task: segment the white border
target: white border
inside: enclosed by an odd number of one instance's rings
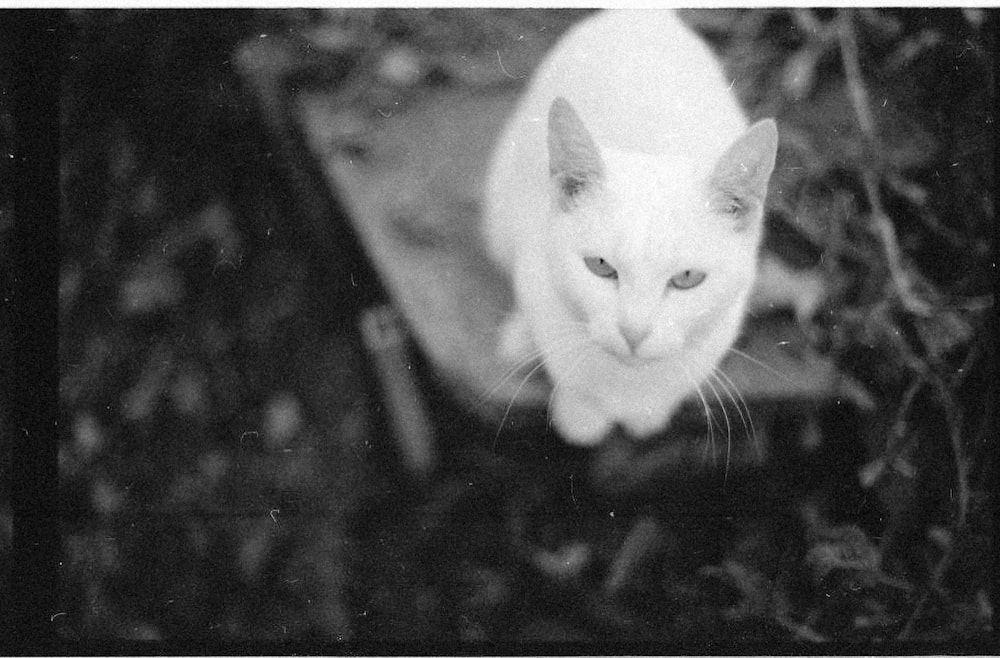
[[[154,9],[163,8],[271,8],[294,7],[321,8],[469,8],[516,8],[520,7],[545,8],[593,8],[616,7],[641,8],[729,8],[846,7],[930,7],[953,8],[987,8],[1000,7],[1000,2],[990,2],[986,0],[967,0],[963,2],[907,0],[891,0],[878,2],[871,0],[781,0],[772,3],[765,0],[734,2],[723,2],[708,0],[665,0],[658,2],[650,0],[625,0],[619,3],[608,0],[587,1],[577,0],[366,0],[351,2],[333,0],[292,3],[284,3],[271,0],[148,0],[137,2],[118,0],[76,3],[69,0],[54,1],[16,2],[0,0],[0,9],[15,8],[59,9],[118,8]]]

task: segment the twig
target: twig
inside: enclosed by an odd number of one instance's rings
[[[969,484],[968,465],[961,439],[961,410],[957,409],[949,389],[941,376],[929,369],[920,362],[901,338],[893,335],[898,349],[904,360],[913,361],[920,366],[916,370],[918,378],[907,393],[926,383],[931,385],[942,408],[948,428],[956,472],[956,487],[958,491],[957,517],[952,526],[953,532],[958,533],[966,523],[969,504]],[[915,606],[898,638],[902,640],[910,638],[915,624],[922,614],[931,594],[938,590],[953,557],[953,546],[948,546],[935,568],[920,599]]]
[[[822,643],[829,642],[830,638],[814,630],[807,625],[798,623],[787,616],[775,616],[776,622],[784,629],[793,633],[794,640],[801,642],[809,642],[818,644]]]
[[[870,167],[864,166],[862,170],[862,178],[871,209],[871,219],[880,238],[892,281],[903,307],[913,314],[926,317],[932,312],[931,306],[915,293],[912,279],[904,264],[895,228],[883,208],[878,187],[878,178]],[[837,23],[841,57],[844,68],[848,93],[861,130],[873,152],[881,154],[882,150],[871,111],[867,90],[863,82],[851,12],[842,9],[838,14]]]
[[[941,377],[935,374],[931,377],[930,381],[936,392],[945,414],[956,472],[956,487],[958,491],[958,514],[954,526],[956,531],[964,527],[966,521],[969,503],[968,462],[965,456],[965,451],[961,439],[962,412],[956,404],[949,388]]]
[[[957,390],[964,382],[976,361],[979,357],[980,347],[980,340],[973,340],[970,345],[962,362],[949,377],[948,386],[951,390]],[[976,332],[977,336],[981,335],[981,332]]]
[[[945,415],[956,471],[956,487],[958,491],[958,513],[954,527],[958,529],[965,525],[969,501],[968,465],[961,439],[961,410],[957,407],[949,386],[942,375],[929,367],[915,355],[903,338],[894,332],[886,333],[895,346],[897,352],[917,378],[913,386],[925,383],[931,385]]]
[[[931,231],[945,239],[952,245],[958,247],[969,247],[975,249],[977,245],[967,245],[967,236],[956,230],[941,223],[941,220],[926,208],[926,198],[928,193],[918,185],[907,180],[897,172],[885,172],[884,181],[895,193],[900,195],[915,207],[915,216]]]
[[[662,537],[662,532],[657,520],[647,517],[638,520],[630,531],[618,553],[614,559],[604,583],[604,589],[607,594],[613,596],[619,594],[638,568],[660,544]]]
[[[798,28],[804,32],[810,33],[816,37],[819,41],[824,42],[828,41],[831,37],[834,30],[830,28],[818,19],[814,11],[807,8],[801,8],[792,10],[792,17]]]
[[[958,244],[966,242],[959,234],[940,224],[932,214],[926,212],[915,196],[916,188],[908,187],[905,180],[895,172],[889,171],[891,164],[881,157],[885,150],[881,143],[861,69],[853,13],[841,10],[836,17],[837,34],[847,91],[859,128],[875,161],[859,165],[862,181],[870,207],[870,220],[880,241],[893,291],[903,310],[922,318],[929,317],[936,306],[919,292],[920,273],[906,264],[893,221],[885,211],[880,194],[880,185],[883,180],[918,206],[920,220],[931,229]],[[931,387],[936,403],[940,405],[947,426],[956,473],[954,486],[957,490],[956,515],[952,528],[953,532],[959,532],[966,523],[969,505],[969,467],[962,441],[962,411],[958,406],[941,370],[943,364],[919,358],[904,338],[896,331],[885,331],[899,356],[916,378],[905,393],[892,433],[898,438],[903,423],[917,393],[925,384]],[[920,598],[899,635],[900,639],[912,637],[916,623],[923,615],[931,595],[938,590],[954,558],[954,545],[948,545],[935,567]],[[894,457],[909,444],[896,438],[883,454]]]
[[[982,313],[992,309],[995,302],[994,294],[981,295],[963,298],[955,302],[954,307],[960,310],[975,313]]]
[[[846,10],[839,10],[837,17],[837,33],[840,46],[841,58],[845,71],[848,93],[863,133],[872,143],[877,141],[874,118],[871,113],[867,91],[862,81],[857,44],[852,23],[853,12]]]
[[[862,173],[864,186],[871,206],[871,219],[880,238],[894,288],[904,308],[911,313],[923,317],[929,317],[933,310],[930,304],[921,298],[914,290],[913,279],[904,264],[895,229],[892,222],[883,209],[877,185],[875,174],[866,168]]]
[[[891,318],[886,315],[889,311],[888,304],[882,302],[868,314],[869,321],[876,324],[876,326],[882,329],[884,335],[894,348],[896,353],[908,370],[916,376],[922,378],[928,378],[931,374],[930,368],[924,360],[920,358],[903,335],[893,326]]]
[[[924,591],[897,637],[900,640],[912,639],[913,629],[923,612],[932,593],[938,591],[941,582],[947,570],[951,565],[954,551],[953,544],[944,548],[945,552],[938,562]]]
[[[913,380],[905,392],[896,412],[886,444],[881,457],[873,463],[878,467],[866,466],[862,473],[862,482],[865,487],[873,486],[884,474],[889,468],[894,468],[899,457],[914,442],[915,436],[906,437],[906,418],[917,394],[927,382],[926,378],[921,376]]]

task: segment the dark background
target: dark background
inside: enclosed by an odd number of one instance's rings
[[[73,11],[64,20],[60,117],[59,414],[60,591],[53,629],[68,641],[163,640],[188,643],[485,642],[649,642],[714,649],[750,641],[981,641],[993,627],[995,534],[989,490],[995,475],[993,282],[994,44],[983,10],[864,10],[708,10],[684,15],[715,45],[753,116],[776,116],[783,136],[769,248],[797,268],[818,268],[828,297],[804,327],[810,348],[862,385],[873,403],[869,411],[835,411],[841,400],[830,395],[771,433],[775,449],[768,464],[720,478],[665,480],[664,453],[636,451],[617,439],[599,453],[574,452],[529,422],[527,447],[496,450],[491,433],[451,400],[417,354],[420,383],[437,414],[460,414],[441,441],[442,466],[428,479],[408,470],[390,436],[385,402],[356,328],[359,309],[383,297],[377,274],[365,269],[336,195],[316,193],[321,163],[287,129],[301,119],[265,100],[310,87],[365,90],[364,107],[456,89],[477,92],[511,84],[492,64],[498,51],[528,34],[538,52],[583,13],[563,10]],[[12,202],[15,123],[7,95],[10,68],[0,69],[0,261],[10,262],[13,221],[23,221]],[[266,92],[235,57],[246,42],[273,39],[287,57],[291,86]],[[0,492],[0,585],[19,577],[11,556],[11,506]],[[0,473],[9,481],[11,420],[4,408]]]

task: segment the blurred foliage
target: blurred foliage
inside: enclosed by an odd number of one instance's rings
[[[73,14],[74,41],[67,49],[63,135],[65,209],[62,228],[64,257],[60,282],[61,426],[67,430],[59,455],[65,510],[65,632],[69,637],[249,641],[341,637],[347,626],[341,600],[344,511],[355,487],[355,452],[366,452],[365,392],[357,384],[360,354],[343,334],[345,321],[324,300],[337,292],[324,287],[315,258],[300,230],[249,100],[228,63],[237,40],[266,29],[259,17],[247,12],[82,12]]]
[[[753,116],[777,116],[783,137],[771,198],[771,250],[824,272],[828,298],[809,329],[816,345],[869,387],[879,411],[848,433],[863,444],[865,468],[844,477],[886,512],[873,522],[845,515],[835,519],[808,493],[793,497],[780,478],[794,463],[726,484],[732,500],[776,499],[780,504],[747,516],[718,511],[711,493],[668,488],[617,498],[592,483],[595,458],[542,440],[515,458],[490,454],[489,444],[449,445],[456,457],[428,491],[407,481],[384,438],[345,292],[329,281],[247,91],[231,67],[232,53],[244,39],[286,39],[351,67],[345,84],[363,87],[376,74],[396,85],[482,87],[510,82],[493,62],[500,45],[529,35],[552,41],[580,12],[510,10],[73,11],[64,82],[62,266],[60,283],[61,447],[64,552],[62,633],[69,638],[216,641],[456,640],[721,642],[980,638],[993,626],[989,558],[996,545],[988,501],[994,397],[991,257],[994,45],[979,10],[808,10],[692,11],[684,15],[716,45]],[[712,524],[694,515],[707,501]],[[827,497],[847,496],[842,482]]]
[[[869,386],[881,410],[868,437],[870,461],[860,474],[862,483],[881,492],[893,515],[878,548],[881,561],[895,573],[920,583],[918,601],[899,634],[903,637],[919,636],[918,627],[928,632],[926,607],[954,605],[940,596],[946,579],[953,596],[963,589],[967,603],[989,595],[975,580],[965,580],[956,564],[980,564],[981,539],[994,533],[986,492],[995,474],[991,411],[995,407],[993,293],[991,225],[994,220],[994,45],[982,11],[802,11],[752,12],[722,48],[746,99],[763,115],[776,115],[782,128],[781,163],[771,197],[777,236],[791,232],[806,242],[826,276],[831,294],[815,328],[815,341]],[[782,34],[787,40],[753,38],[765,34]]]

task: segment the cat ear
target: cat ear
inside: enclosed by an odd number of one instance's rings
[[[568,199],[590,186],[599,182],[604,175],[604,166],[595,142],[575,111],[566,99],[557,96],[551,104],[548,117],[548,141],[550,174],[564,198]]]
[[[768,183],[774,167],[778,142],[777,128],[773,119],[764,119],[756,123],[729,147],[717,162],[709,180],[709,187],[714,203],[720,204],[726,213],[742,216],[754,207],[762,204],[766,195]]]

